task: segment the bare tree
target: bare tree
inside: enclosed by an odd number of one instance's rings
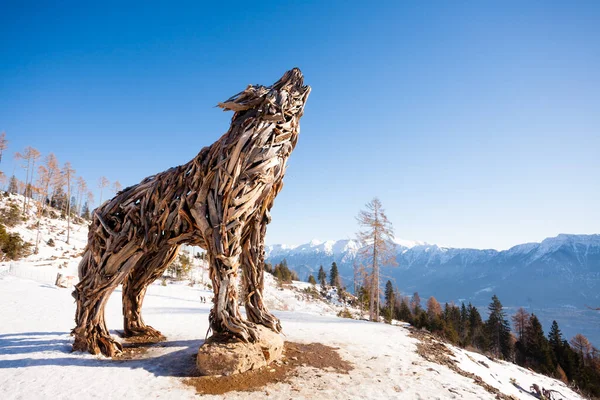
[[[387,217],[379,199],[375,198],[372,201],[366,204],[366,210],[361,210],[357,218],[359,225],[363,230],[359,231],[357,235],[359,241],[361,245],[358,255],[365,264],[371,266],[370,293],[370,319],[373,321],[379,321],[380,297],[380,267],[386,265],[390,266],[397,265],[395,258],[395,245],[393,242],[393,228],[391,223]]]
[[[26,186],[24,182],[20,180],[17,179],[16,181],[17,185],[17,192],[15,193],[24,194],[25,192],[25,190]]]
[[[8,142],[6,138],[6,133],[3,131],[4,132],[0,133],[0,164],[2,160],[2,155],[4,151],[5,149],[6,151]]]
[[[432,296],[428,299],[427,304],[427,313],[430,319],[431,320],[432,320],[436,317],[438,317],[442,314],[442,310],[441,306],[435,297]]]
[[[592,351],[592,346],[588,339],[584,335],[580,334],[576,334],[569,342],[571,346],[582,358],[585,365],[589,355]]]
[[[62,174],[65,178],[67,187],[67,221],[68,223],[66,244],[69,244],[70,236],[70,223],[71,201],[71,183],[73,179],[74,181],[76,171],[72,167],[69,162],[65,162],[62,170]]]
[[[77,178],[77,202],[78,208],[77,213],[80,217],[81,215],[81,209],[83,200],[83,196],[87,191],[87,184],[84,179],[81,176]]]
[[[0,189],[3,189],[5,184],[7,183],[7,178],[5,174],[1,171],[0,172]]]
[[[102,203],[102,199],[103,189],[109,186],[110,182],[109,181],[106,177],[102,176],[103,177],[100,177],[98,182],[98,186],[100,189],[100,196],[99,205],[103,204]]]
[[[94,201],[94,197],[93,192],[89,191],[88,190],[87,195],[88,208],[91,212],[92,208],[93,210],[92,205]]]
[[[115,193],[116,194],[122,190],[122,186],[118,180],[114,182],[112,186]]]
[[[526,330],[530,324],[530,314],[524,309],[521,306],[517,311],[512,317],[513,325],[517,334],[519,341],[523,342],[524,334]]]
[[[38,216],[36,240],[34,253],[37,254],[39,250],[39,246],[41,223],[41,218],[43,217],[46,207],[46,205],[49,200],[49,193],[52,183],[56,181],[56,175],[61,175],[58,166],[58,162],[54,154],[50,153],[45,159],[45,165],[41,165],[38,169],[38,185],[41,189],[41,197],[42,206],[38,208]]]
[[[40,156],[40,152],[31,146],[27,146],[23,153],[15,152],[15,158],[23,160],[22,168],[26,171],[25,187],[23,203],[23,215],[27,214],[27,210],[29,203],[29,199],[32,195],[32,193],[28,193],[30,190],[34,174],[35,163]],[[31,171],[31,177],[29,176]]]

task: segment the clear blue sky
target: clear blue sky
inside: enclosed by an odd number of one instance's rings
[[[5,130],[10,143],[0,169],[11,176],[15,164],[11,155],[29,145],[73,164],[78,173],[94,186],[101,175],[131,186],[144,177],[185,162],[227,130],[230,117],[213,106],[251,83],[270,84],[290,67],[300,66],[313,89],[302,122],[302,131],[297,148],[292,155],[284,189],[275,202],[267,242],[298,244],[314,238],[339,239],[353,237],[357,229],[354,216],[374,196],[380,197],[399,237],[452,246],[500,249],[562,233],[600,233],[600,3],[595,1],[409,2],[312,2],[259,2],[219,2],[159,3],[100,2],[93,5],[13,2],[2,6],[0,29],[0,130]]]

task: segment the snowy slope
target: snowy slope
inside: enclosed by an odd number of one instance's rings
[[[189,376],[194,366],[194,356],[208,329],[208,316],[212,295],[203,285],[188,286],[187,282],[169,283],[166,287],[156,283],[149,288],[144,305],[144,319],[169,337],[167,341],[151,348],[138,359],[115,361],[87,354],[70,352],[72,340],[68,333],[73,326],[75,308],[70,289],[60,289],[52,285],[56,272],[74,274],[86,241],[87,225],[73,225],[70,244],[66,245],[66,221],[42,219],[40,253],[18,262],[0,263],[0,399],[144,398],[197,398],[195,390],[184,384],[183,377]],[[355,366],[347,375],[304,367],[290,384],[278,383],[253,393],[228,393],[227,398],[265,398],[266,392],[273,399],[303,398],[331,399],[366,398],[439,398],[490,399],[496,397],[470,379],[445,366],[427,361],[416,352],[420,342],[405,327],[342,319],[334,316],[344,307],[335,301],[328,303],[313,298],[303,291],[311,285],[301,282],[280,286],[266,274],[265,302],[283,322],[285,340],[304,343],[317,342],[337,348],[340,356]],[[474,373],[490,385],[518,398],[531,398],[529,394],[518,391],[511,378],[525,389],[532,382],[548,388],[556,388],[570,399],[581,399],[561,383],[509,364],[492,362],[479,355],[449,346],[461,369]],[[107,323],[112,332],[122,329],[121,293],[119,287],[107,304]],[[353,243],[347,241],[343,243],[312,243],[321,253],[352,252]],[[28,242],[35,240],[36,232],[27,228],[31,223],[14,227]],[[199,280],[206,279],[206,270],[198,267]],[[50,237],[56,242],[53,248],[46,244]],[[205,304],[199,301],[201,296],[209,299]],[[220,396],[202,396],[211,399]]]
[[[199,296],[208,293],[185,285],[151,286],[144,304],[145,320],[168,336],[167,342],[149,349],[139,360],[115,361],[81,353],[71,353],[69,331],[73,326],[74,305],[69,290],[9,276],[0,278],[0,344],[0,399],[34,399],[113,398],[144,399],[150,398],[179,399],[197,398],[194,390],[183,383],[183,378],[193,368],[194,356],[207,330],[209,305],[198,302]],[[395,399],[492,399],[496,397],[469,379],[442,365],[426,361],[416,353],[417,339],[410,337],[407,328],[317,315],[303,312],[300,301],[296,312],[275,312],[282,321],[286,340],[305,343],[317,342],[338,348],[340,356],[354,365],[354,369],[346,375],[303,367],[290,384],[280,383],[270,385],[261,391],[249,393],[227,393],[226,399],[263,399],[268,391],[271,399],[356,399],[360,398]],[[559,382],[504,363],[495,363],[485,359],[486,367],[470,360],[477,360],[482,356],[454,348],[461,366],[488,381],[490,374],[496,378],[491,384],[521,399],[531,399],[531,394],[520,393],[510,381],[512,377],[524,387],[531,382],[547,387],[555,387],[570,399],[582,399]],[[111,330],[121,329],[120,291],[111,297],[107,307],[107,323]],[[201,396],[207,399],[220,398],[224,396]]]

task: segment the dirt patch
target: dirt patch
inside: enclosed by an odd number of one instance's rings
[[[501,392],[496,388],[484,382],[481,377],[469,372],[464,371],[457,366],[455,360],[450,358],[453,354],[451,350],[443,343],[426,331],[414,329],[410,329],[410,335],[420,341],[417,344],[417,353],[425,359],[425,360],[446,366],[458,374],[471,379],[477,384],[490,393],[496,395],[496,399],[507,400],[515,400],[514,396],[508,396]]]
[[[254,391],[262,389],[266,385],[280,382],[287,383],[294,377],[299,376],[299,367],[312,367],[328,372],[346,374],[354,368],[350,363],[341,359],[335,348],[316,343],[306,344],[290,342],[285,342],[283,358],[263,368],[239,374],[228,376],[202,376],[187,378],[183,382],[195,388],[198,394],[207,394],[218,395],[233,391]]]
[[[133,360],[142,358],[148,351],[151,347],[155,347],[166,339],[164,336],[159,337],[153,336],[142,336],[138,337],[134,337],[124,338],[124,341],[121,343],[123,348],[120,355],[113,357],[113,360]],[[118,332],[118,333],[122,338],[122,333]]]

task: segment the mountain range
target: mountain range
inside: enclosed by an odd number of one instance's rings
[[[533,308],[570,307],[582,308],[586,305],[600,306],[600,234],[586,235],[561,234],[538,243],[521,244],[504,251],[441,247],[421,242],[398,240],[394,242],[397,266],[382,268],[382,281],[391,280],[405,296],[418,292],[423,299],[434,295],[439,301],[470,302],[477,304],[487,303],[493,294],[497,294],[504,304],[513,307],[523,306]],[[297,272],[301,280],[306,280],[309,274],[316,276],[321,264],[328,272],[332,262],[336,262],[345,285],[351,291],[355,258],[360,247],[356,240],[320,241],[315,240],[299,246],[275,245],[266,247],[266,261],[274,264],[286,259],[289,267]]]

